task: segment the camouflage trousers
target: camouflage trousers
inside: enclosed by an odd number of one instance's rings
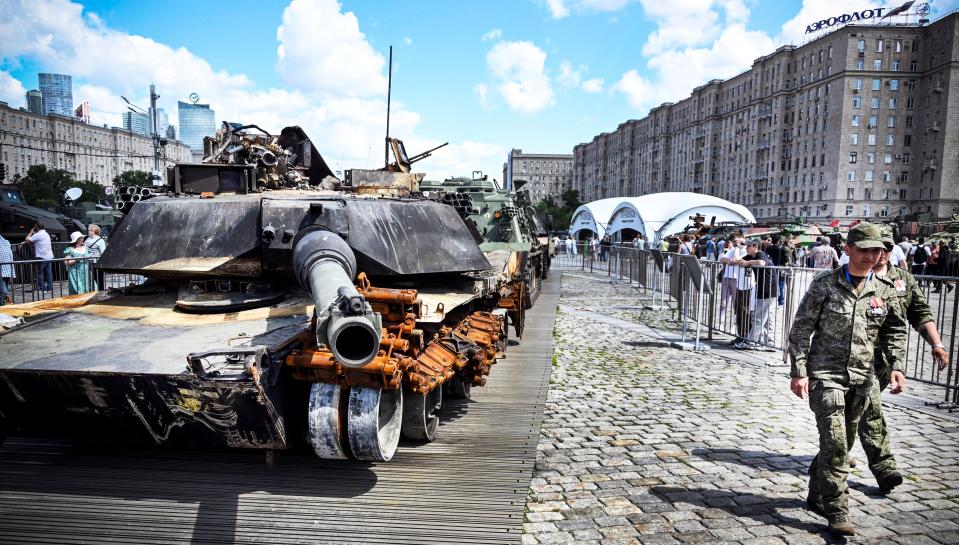
[[[821,505],[827,518],[843,519],[848,513],[848,494],[847,477],[849,473],[848,454],[854,444],[859,428],[859,422],[869,402],[870,389],[878,387],[873,379],[861,385],[849,386],[815,380],[810,381],[809,405],[815,415],[819,436],[819,451],[810,466],[810,498]]]
[[[877,480],[887,474],[897,470],[897,465],[891,450],[888,432],[882,411],[880,394],[888,386],[891,369],[877,369],[877,380],[873,382],[875,387],[870,389],[868,403],[860,421],[858,433],[860,441],[867,458],[870,470]]]

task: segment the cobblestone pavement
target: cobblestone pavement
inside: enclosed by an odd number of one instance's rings
[[[567,273],[554,335],[553,370],[534,476],[527,501],[524,543],[632,544],[639,543],[690,543],[795,544],[840,542],[826,533],[825,520],[804,509],[808,464],[816,450],[817,435],[809,405],[788,392],[788,369],[759,360],[755,365],[713,353],[691,353],[668,348],[650,326],[665,325],[669,313],[643,313],[640,324],[609,316],[605,309],[636,304],[636,293],[624,285]],[[890,495],[882,496],[863,462],[850,478],[850,513],[860,532],[850,543],[959,544],[959,417],[935,409],[922,411],[903,404],[885,404],[898,462],[907,480]],[[857,444],[852,456],[866,460]]]

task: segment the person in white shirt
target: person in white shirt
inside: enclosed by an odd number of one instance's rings
[[[20,245],[33,243],[36,259],[42,261],[35,282],[35,290],[42,291],[53,291],[52,261],[54,258],[51,238],[44,228],[42,223],[38,220],[25,239]]]
[[[745,243],[744,238],[740,235],[736,234],[731,236],[727,250],[721,256],[719,260],[724,265],[721,283],[720,320],[722,322],[726,314],[727,310],[734,308],[737,286],[737,271],[741,271],[743,268],[733,265],[735,261],[741,260],[746,253]]]
[[[95,283],[93,287],[94,290],[101,289],[105,289],[105,282],[104,274],[100,269],[96,267],[96,262],[106,248],[106,241],[100,236],[101,230],[99,226],[91,223],[88,227],[88,235],[84,241],[84,245],[93,259],[91,263]]]

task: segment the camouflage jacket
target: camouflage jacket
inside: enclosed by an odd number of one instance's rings
[[[921,326],[934,320],[930,306],[912,274],[901,268],[890,265],[885,276],[878,277],[880,281],[888,285],[894,295],[894,299],[900,306],[908,324],[918,331]],[[877,372],[882,373],[890,373],[893,369],[892,362],[890,356],[881,351],[876,353],[875,363]]]
[[[873,357],[878,349],[886,354],[893,369],[902,370],[904,366],[905,348],[908,334],[906,320],[901,304],[886,304],[896,297],[892,286],[870,276],[860,294],[856,294],[846,277],[846,266],[816,276],[799,306],[790,332],[788,350],[791,362],[791,377],[807,377],[845,385],[862,384],[869,380],[873,371]]]
[[[910,326],[917,330],[926,323],[934,320],[931,309],[914,276],[909,272],[901,268],[890,265],[885,276],[878,277],[880,281],[886,283],[892,290],[896,297],[896,301],[902,306],[903,312]]]

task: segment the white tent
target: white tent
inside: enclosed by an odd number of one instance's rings
[[[575,239],[580,231],[588,230],[600,237],[605,235],[609,219],[616,206],[624,200],[621,198],[611,198],[593,201],[579,206],[574,212],[571,221],[569,232]]]
[[[590,208],[595,218],[602,218],[601,213],[608,211],[607,221],[599,219],[594,222],[597,226],[601,224],[604,228],[602,234],[614,234],[624,229],[631,229],[640,233],[648,240],[658,240],[665,236],[679,232],[692,222],[688,217],[698,214],[705,216],[707,222],[734,222],[755,223],[755,216],[745,207],[717,197],[697,193],[679,192],[665,192],[645,195],[631,198],[605,199],[581,206],[574,214],[571,232],[575,233],[578,226],[576,222],[579,211],[593,204],[602,203],[601,206]]]

